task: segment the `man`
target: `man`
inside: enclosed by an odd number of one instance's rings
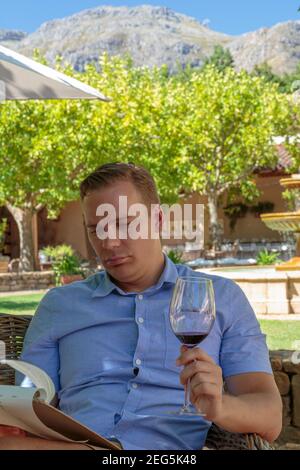
[[[273,378],[264,337],[252,309],[240,288],[230,280],[193,271],[184,265],[176,265],[163,255],[159,237],[133,239],[120,236],[121,231],[128,234],[132,216],[124,219],[120,206],[120,196],[127,197],[128,208],[140,202],[148,208],[159,201],[154,181],[145,169],[130,164],[112,163],[101,167],[85,179],[81,185],[81,196],[84,218],[90,242],[105,269],[83,281],[50,290],[41,302],[27,334],[22,359],[43,368],[52,378],[58,394],[60,409],[109,439],[120,441],[124,449],[202,449],[211,421],[232,432],[257,433],[270,442],[276,439],[281,431],[281,399]],[[216,321],[211,332],[198,348],[191,350],[182,347],[170,328],[168,312],[171,295],[177,278],[184,275],[212,278],[216,300]],[[25,437],[7,436],[0,439],[0,448],[60,449],[87,448],[80,444],[68,444]],[[184,386],[191,379],[191,397],[193,405],[206,413],[206,417],[171,415],[169,410],[180,409],[183,399]],[[103,236],[103,232],[110,233],[112,219],[99,210],[105,203],[116,209],[117,236]],[[159,210],[153,213],[155,231],[160,231],[162,224],[162,214]],[[226,383],[226,393],[223,392],[223,378]],[[103,224],[104,231],[99,230],[99,222]]]

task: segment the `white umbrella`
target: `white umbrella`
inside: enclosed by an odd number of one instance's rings
[[[0,45],[0,101],[7,100],[47,99],[98,99],[104,101],[110,101],[106,97],[97,90],[75,79],[37,62]]]

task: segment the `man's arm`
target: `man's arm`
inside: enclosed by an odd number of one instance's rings
[[[59,310],[57,304],[56,293],[57,289],[52,289],[45,295],[39,304],[27,330],[24,341],[22,353],[20,359],[36,366],[40,368],[48,374],[54,384],[57,393],[60,388],[60,379],[59,374],[60,364],[58,340],[53,335],[53,330],[55,325],[59,324],[58,314]],[[22,374],[16,373],[16,383],[26,387],[33,386],[28,379],[22,380]]]
[[[223,394],[223,384],[222,369],[214,362],[212,358],[199,348],[188,350],[182,347],[178,365],[185,366],[180,376],[181,383],[185,385],[190,378],[191,400],[196,409],[205,413],[208,420],[231,432],[244,433],[256,433],[271,442],[277,438],[281,430],[282,422],[282,404],[280,395],[272,375],[260,372],[247,373],[231,376],[226,379],[227,392]]]
[[[257,372],[228,377],[225,381],[228,392],[223,395],[223,412],[215,422],[219,426],[231,432],[256,433],[266,440],[270,442],[274,441],[280,434],[282,426],[282,401],[273,376],[269,374]]]

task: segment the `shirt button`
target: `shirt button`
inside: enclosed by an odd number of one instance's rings
[[[143,300],[143,295],[141,294],[139,294],[138,297],[139,300]]]
[[[136,362],[136,365],[141,365],[142,363],[143,362],[139,359],[138,359],[134,362]]]
[[[138,388],[138,384],[134,383],[133,382],[132,387],[133,389],[137,389]]]
[[[138,319],[139,323],[142,323],[140,324],[144,323],[144,321],[143,317],[139,317]]]

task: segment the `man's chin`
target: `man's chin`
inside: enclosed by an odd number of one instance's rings
[[[109,275],[117,282],[126,283],[131,277],[134,272],[132,261],[130,262],[121,264],[117,266],[106,268],[105,268]]]

